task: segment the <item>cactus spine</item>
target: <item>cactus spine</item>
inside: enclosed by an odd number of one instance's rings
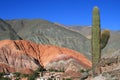
[[[92,67],[93,71],[93,76],[95,76],[95,71],[94,70],[101,57],[101,49],[103,49],[106,45],[108,41],[110,36],[110,32],[107,30],[103,31],[101,36],[100,20],[100,13],[98,8],[96,7],[95,6],[93,10],[92,25],[92,38],[91,42],[92,54],[92,65],[93,69]]]

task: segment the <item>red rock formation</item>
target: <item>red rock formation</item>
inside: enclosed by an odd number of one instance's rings
[[[3,67],[1,68],[0,69],[0,71],[10,72],[19,71],[24,73],[25,72],[27,73],[28,72],[29,73],[33,70],[37,69],[41,65],[45,67],[47,66],[47,64],[54,62],[59,62],[57,61],[64,60],[73,59],[77,61],[78,61],[78,62],[82,67],[86,68],[90,68],[91,67],[91,63],[88,59],[87,60],[85,56],[75,51],[65,48],[57,47],[58,46],[46,45],[42,45],[34,43],[30,41],[22,40],[2,40],[4,41],[0,41],[0,67]],[[30,70],[27,70],[27,72],[26,71],[26,69],[28,69]]]

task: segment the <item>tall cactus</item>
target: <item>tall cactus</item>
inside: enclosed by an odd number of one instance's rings
[[[92,38],[91,42],[92,54],[92,63],[93,71],[93,75],[95,75],[94,70],[94,69],[96,65],[99,61],[101,57],[101,49],[103,49],[106,45],[109,39],[110,33],[108,30],[103,31],[101,36],[100,20],[100,13],[98,7],[94,7],[93,11],[93,15],[92,20],[93,18],[92,23]]]
[[[93,15],[92,20],[93,18],[92,23],[92,38],[91,42],[92,48],[92,62],[93,66],[92,64],[93,68],[97,62],[98,63],[99,60],[101,55],[100,52],[101,54],[100,43],[101,30],[100,27],[100,16],[99,9],[96,7],[94,7],[93,11]]]

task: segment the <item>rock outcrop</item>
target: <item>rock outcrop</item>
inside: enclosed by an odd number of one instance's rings
[[[101,74],[105,76],[108,75],[113,78],[117,78],[115,79],[118,80],[120,79],[120,50],[119,50],[114,53],[112,54],[114,55],[110,55],[101,59],[97,66],[95,70],[96,74],[99,75]]]
[[[81,68],[85,69],[87,68],[91,68],[91,62],[83,55],[75,51],[66,48],[56,47],[58,46],[46,45],[42,45],[34,43],[30,41],[22,40],[2,40],[4,41],[0,41],[0,71],[3,72],[15,72],[30,73],[40,67],[43,67],[47,69],[54,68],[54,69],[59,68],[61,68],[67,70],[72,70],[76,71],[76,70]],[[78,64],[77,68],[72,65],[74,65]]]

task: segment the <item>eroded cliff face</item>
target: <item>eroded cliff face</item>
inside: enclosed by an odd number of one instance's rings
[[[30,56],[27,54],[26,53],[23,48],[25,47],[20,44],[17,44],[22,47],[18,47],[16,42],[11,40],[6,40],[4,41],[0,41],[0,67],[1,65],[0,70],[2,72],[19,72],[26,73],[30,73],[35,70],[39,67],[40,67],[40,65],[36,63],[35,62],[35,58]],[[18,49],[19,48],[21,49]]]
[[[120,50],[119,50],[117,51],[111,55],[110,55],[107,57],[103,57],[100,61],[95,69],[96,74],[98,74],[98,75],[107,73],[108,74],[112,77],[118,78],[116,80],[120,79]]]
[[[0,41],[0,71],[3,72],[15,72],[30,73],[40,67],[43,67],[47,69],[52,69],[50,68],[59,69],[63,69],[63,68],[67,71],[72,70],[76,70],[81,68],[85,69],[87,68],[91,68],[91,62],[83,55],[75,51],[65,48],[63,48],[51,45],[42,45],[34,43],[30,41],[22,40],[2,40],[4,41]],[[75,66],[76,65],[78,66]]]

